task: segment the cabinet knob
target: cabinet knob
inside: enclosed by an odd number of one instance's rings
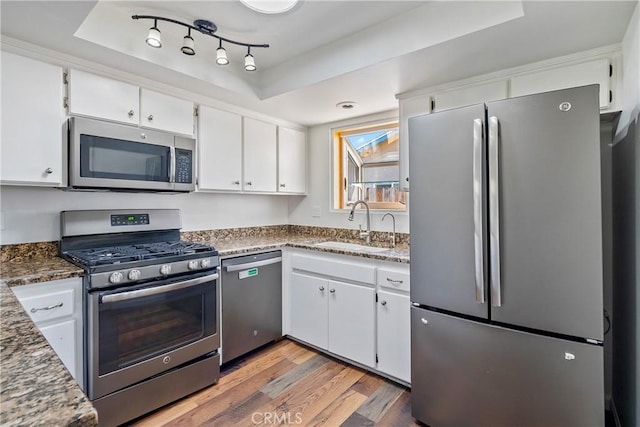
[[[49,167],[50,168],[45,169],[46,174],[51,174],[53,173],[53,169]]]
[[[335,293],[335,289],[331,288],[333,289],[330,289],[330,293]]]
[[[324,291],[325,290],[324,286],[320,286],[319,289],[320,291]]]
[[[386,306],[387,302],[386,300],[382,300],[381,303],[382,306]]]
[[[246,185],[250,186],[253,184],[251,183],[253,182],[249,181],[245,183],[247,184]]]
[[[134,114],[134,110],[129,110],[128,112],[128,116],[129,118],[133,118]]]
[[[284,188],[286,185],[284,183],[279,185],[281,186],[279,187]]]
[[[240,181],[238,180],[232,182],[234,183],[232,184],[236,185],[240,185]]]
[[[149,115],[148,117],[148,121],[153,121],[153,115]]]

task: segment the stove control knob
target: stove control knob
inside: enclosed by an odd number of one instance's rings
[[[206,258],[201,260],[201,266],[202,268],[206,268],[210,266],[210,259]]]
[[[128,274],[128,279],[134,281],[139,279],[141,275],[141,273],[139,270],[135,269],[133,270],[131,270]]]
[[[161,275],[166,275],[170,274],[171,270],[171,266],[167,264],[160,266],[160,270],[159,270]]]
[[[110,282],[114,284],[120,283],[123,279],[123,274],[120,272],[114,272],[110,275],[109,280]]]
[[[188,269],[191,270],[195,270],[199,268],[199,264],[197,260],[192,260],[188,262]]]

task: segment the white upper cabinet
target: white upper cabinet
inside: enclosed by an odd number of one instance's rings
[[[251,118],[245,117],[243,120],[244,142],[244,173],[243,188],[245,191],[268,192],[276,192],[277,188],[277,150],[276,125]]]
[[[1,172],[0,179],[2,183],[30,185],[53,186],[64,185],[63,161],[62,157],[63,133],[65,126],[63,68],[3,51],[1,55],[2,64],[1,83],[2,98],[1,121]]]
[[[92,117],[164,131],[193,136],[194,126],[193,102],[145,89],[138,86],[85,72],[71,69],[69,73],[69,114]]]
[[[295,193],[302,194],[306,192],[306,136],[304,132],[297,130],[282,127],[278,127],[278,192],[283,193]]]
[[[189,101],[153,91],[141,88],[140,93],[140,126],[192,136],[194,133],[194,103]]]
[[[409,141],[408,122],[409,118],[429,113],[431,109],[431,97],[424,95],[399,100],[399,114],[400,118],[399,131],[399,169],[400,177],[399,188],[403,191],[408,191],[410,186],[409,177]]]
[[[474,85],[458,89],[448,91],[436,94],[433,98],[433,111],[440,111],[448,109],[461,107],[480,103],[499,100],[506,99],[508,94],[507,89],[507,80],[500,81],[484,84]]]
[[[242,119],[240,115],[200,105],[198,119],[198,148],[199,152],[198,159],[198,188],[202,190],[216,190],[237,191],[241,190],[242,170]]]
[[[592,61],[560,67],[548,70],[531,73],[511,78],[511,97],[514,97],[593,84],[600,84],[599,90],[600,108],[607,109],[612,101],[610,91],[611,61],[607,58]]]
[[[138,125],[140,120],[139,109],[139,87],[134,85],[77,70],[70,69],[68,81],[69,101],[69,114],[74,115],[94,117],[129,124]]]

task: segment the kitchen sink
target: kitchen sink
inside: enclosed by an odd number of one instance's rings
[[[342,250],[347,250],[365,252],[374,253],[381,252],[389,250],[388,248],[380,247],[375,247],[363,245],[344,242],[332,241],[328,241],[324,242],[315,244],[315,246],[324,248],[328,248]]]

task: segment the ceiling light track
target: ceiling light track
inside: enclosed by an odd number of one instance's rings
[[[223,42],[245,47],[247,48],[247,53],[245,56],[245,71],[256,71],[255,61],[250,49],[253,48],[268,48],[270,44],[257,44],[240,42],[220,36],[216,34],[217,26],[211,21],[200,19],[194,21],[193,25],[185,23],[169,18],[151,15],[133,15],[131,18],[135,20],[144,19],[154,20],[154,24],[149,31],[146,41],[149,46],[156,48],[162,47],[161,37],[161,33],[158,27],[158,21],[163,21],[182,26],[188,29],[187,35],[184,38],[183,46],[180,50],[185,54],[191,56],[195,55],[194,41],[191,35],[191,30],[197,31],[204,35],[210,36],[219,40],[219,46],[216,53],[217,56],[216,63],[220,65],[227,65],[229,62],[226,55],[226,51],[222,45]]]

